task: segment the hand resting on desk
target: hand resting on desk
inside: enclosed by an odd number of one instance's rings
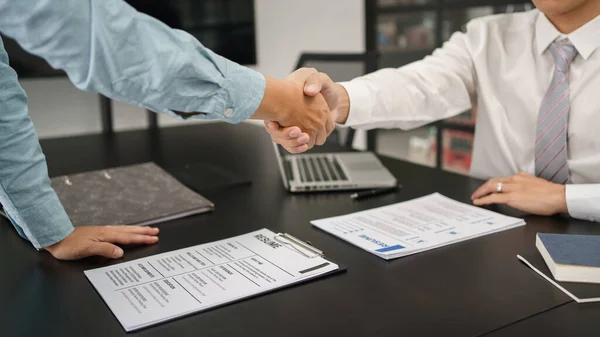
[[[478,206],[497,204],[503,204],[531,214],[542,215],[551,215],[568,212],[565,191],[565,185],[553,183],[526,173],[522,172],[513,176],[490,179],[475,191],[472,196],[473,203]],[[497,192],[498,182],[502,182],[502,192]]]
[[[122,249],[114,244],[121,244],[125,245],[134,244],[153,244],[158,242],[159,229],[155,228],[139,226],[90,226],[86,227],[76,227],[73,232],[61,241],[51,246],[44,248],[56,258],[62,260],[74,260],[97,255],[103,256],[109,258],[121,258],[124,253]]]

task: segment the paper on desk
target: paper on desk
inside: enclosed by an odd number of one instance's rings
[[[524,225],[524,220],[507,216],[453,200],[438,193],[404,202],[369,210],[346,215],[311,221],[313,225],[344,240],[385,259],[391,259],[409,255],[496,232]]]
[[[319,256],[304,255],[274,239],[275,233],[265,229],[228,239],[178,250],[111,266],[85,271],[85,274],[127,332],[217,306],[322,275],[338,269],[337,265]]]

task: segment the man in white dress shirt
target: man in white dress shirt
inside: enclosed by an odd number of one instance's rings
[[[545,215],[568,213],[573,217],[600,222],[600,0],[532,0],[538,9],[523,13],[495,15],[476,19],[468,23],[466,33],[456,32],[443,47],[424,59],[397,69],[386,69],[343,83],[334,83],[323,73],[306,78],[305,94],[312,95],[321,92],[325,97],[338,124],[362,128],[393,128],[410,129],[460,114],[475,105],[478,109],[471,170],[472,176],[489,180],[472,195],[474,205],[503,204],[531,213]],[[266,128],[274,140],[293,153],[307,151],[306,136],[296,127],[282,128],[276,123],[265,122]]]

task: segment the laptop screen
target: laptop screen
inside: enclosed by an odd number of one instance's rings
[[[285,153],[283,148],[276,143],[273,143],[277,159],[281,177],[285,188],[289,190],[289,187],[288,178],[286,174],[284,164],[285,166],[284,159]]]

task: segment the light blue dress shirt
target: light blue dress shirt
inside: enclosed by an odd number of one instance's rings
[[[173,111],[204,113],[193,118],[217,119],[232,123],[237,123],[250,117],[260,105],[265,89],[265,78],[260,74],[214,54],[186,32],[169,28],[157,20],[138,12],[121,0],[0,0],[0,31],[18,41],[25,50],[45,58],[53,67],[65,70],[71,81],[80,89],[100,93],[111,98],[154,111],[174,115]],[[57,196],[50,185],[45,158],[41,150],[36,133],[27,112],[27,96],[18,83],[16,74],[9,64],[8,57],[0,40],[0,201],[17,231],[37,248],[46,247],[62,240],[73,231],[73,227]]]

